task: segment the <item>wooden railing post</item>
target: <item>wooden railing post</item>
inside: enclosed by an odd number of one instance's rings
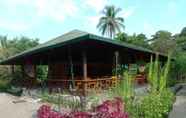
[[[85,51],[82,52],[83,64],[83,79],[85,80],[84,83],[84,94],[87,88],[86,85],[87,87],[87,81],[86,83],[87,77],[87,56]]]
[[[119,60],[119,52],[117,51],[115,51],[115,72],[117,79],[118,77],[118,72]]]
[[[83,75],[85,81],[87,78],[87,61],[86,52],[84,52],[82,53],[83,61]]]

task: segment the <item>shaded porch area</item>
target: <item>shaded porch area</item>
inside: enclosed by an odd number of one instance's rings
[[[85,32],[77,31],[73,31],[56,38],[53,40],[40,45],[39,46],[10,58],[0,63],[6,65],[22,65],[23,78],[28,80],[27,86],[32,86],[32,82],[36,81],[37,76],[36,71],[37,65],[43,65],[48,66],[47,78],[46,85],[52,92],[53,89],[68,90],[83,91],[83,92],[91,90],[100,90],[107,89],[114,86],[121,80],[118,68],[121,66],[128,70],[132,70],[133,65],[139,62],[149,62],[151,57],[155,57],[156,53],[150,50],[120,42],[108,39],[91,34]],[[161,55],[159,57],[160,61],[165,61],[168,57]]]

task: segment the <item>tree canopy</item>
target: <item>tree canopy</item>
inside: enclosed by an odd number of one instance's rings
[[[6,36],[0,36],[0,59],[2,60],[8,58],[8,57],[16,54],[28,49],[33,47],[39,44],[39,39],[33,39],[26,37],[22,37],[18,38],[18,37],[12,39],[8,39],[8,37]]]

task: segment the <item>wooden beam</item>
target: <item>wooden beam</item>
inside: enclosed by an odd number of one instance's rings
[[[83,77],[85,81],[87,78],[87,56],[85,51],[82,52],[83,64]]]
[[[25,71],[24,73],[25,69],[24,71],[24,65],[21,65],[22,74],[22,78],[25,79]]]
[[[11,65],[11,74],[14,75],[15,71],[14,65]]]
[[[72,58],[71,49],[70,48],[72,47],[68,47],[68,57],[70,65],[70,72],[72,83],[72,87],[74,90],[75,86],[74,75],[73,62]]]
[[[117,51],[115,51],[114,55],[115,53],[115,67],[116,71],[115,72],[116,76],[118,76],[118,72],[119,60],[119,52]]]

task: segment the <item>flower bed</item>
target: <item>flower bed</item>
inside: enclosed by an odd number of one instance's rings
[[[92,112],[79,112],[81,111],[65,113],[57,112],[51,109],[51,107],[46,105],[42,105],[39,109],[37,113],[37,117],[40,118],[128,118],[128,114],[125,112],[124,111],[124,105],[123,101],[119,98],[114,98],[114,100],[108,100],[104,102],[100,105],[95,108],[96,109],[92,109]]]

